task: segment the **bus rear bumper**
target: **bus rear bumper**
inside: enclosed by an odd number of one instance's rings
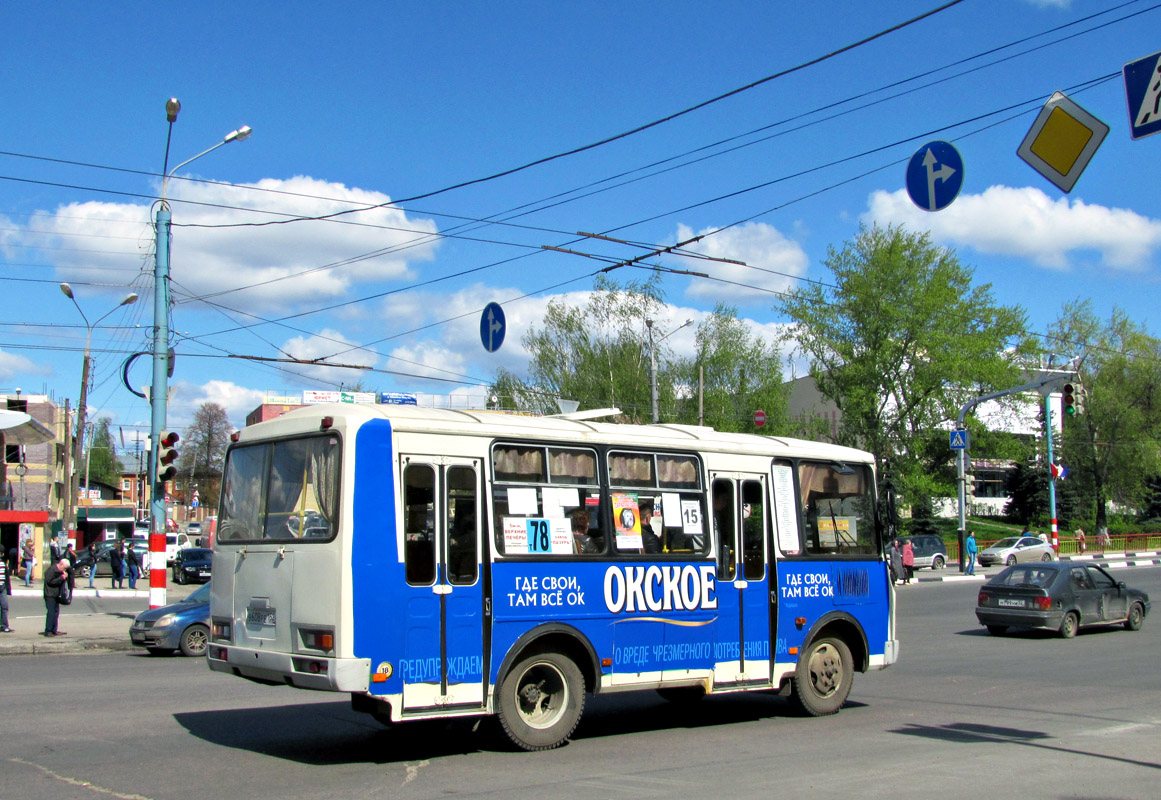
[[[364,692],[368,691],[371,664],[369,659],[347,658],[330,658],[309,654],[292,654],[251,649],[211,643],[207,653],[207,659],[210,669],[265,683],[283,684],[305,689],[341,692]]]

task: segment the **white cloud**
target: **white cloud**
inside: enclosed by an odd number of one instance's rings
[[[694,280],[685,294],[692,298],[736,304],[771,304],[775,298],[769,292],[784,292],[796,287],[795,277],[805,276],[808,264],[807,255],[798,243],[787,238],[774,227],[763,223],[748,223],[713,234],[687,248],[712,257],[743,261],[747,266],[685,258],[670,258],[667,262],[680,268],[703,272],[732,283],[709,280]],[[676,241],[684,241],[694,236],[692,229],[679,224]],[[715,228],[701,230],[698,235],[710,234]],[[753,287],[769,291],[755,291]]]
[[[435,223],[390,207],[347,214],[330,221],[311,221],[255,227],[221,227],[239,223],[256,223],[325,215],[351,208],[390,202],[387,195],[299,176],[286,180],[268,179],[240,186],[178,182],[169,183],[173,218],[171,264],[175,299],[228,291],[217,302],[250,310],[284,308],[305,302],[313,305],[340,298],[359,283],[413,279],[411,264],[432,259],[437,244]],[[154,238],[148,206],[92,202],[64,205],[51,214],[37,215],[22,234],[8,237],[5,243],[44,246],[65,279],[92,279],[92,268],[120,273],[126,284],[152,257]],[[103,243],[80,252],[59,248],[65,243],[75,249],[77,240]]]
[[[969,246],[982,253],[1026,258],[1043,267],[1060,270],[1068,269],[1079,255],[1086,252],[1097,252],[1104,266],[1128,272],[1140,272],[1150,268],[1157,249],[1161,244],[1161,221],[1140,215],[1130,210],[1087,204],[1080,200],[1052,199],[1038,188],[991,186],[981,194],[962,195],[950,206],[936,213],[929,213],[916,208],[903,189],[892,193],[876,191],[868,199],[868,211],[861,217],[865,223],[902,224],[913,230],[929,230],[935,239],[944,243]]]
[[[186,384],[177,384],[174,401],[171,405],[170,424],[172,428],[180,430],[190,424],[197,409],[207,402],[213,402],[226,409],[228,418],[236,427],[242,427],[246,416],[263,402],[266,392],[258,389],[250,389],[228,381],[212,380],[201,386]]]
[[[0,380],[9,380],[19,375],[51,375],[53,371],[50,365],[42,363],[38,364],[25,357],[0,350]]]

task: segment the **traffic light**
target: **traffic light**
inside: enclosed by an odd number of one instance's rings
[[[175,445],[179,440],[179,435],[173,431],[163,431],[160,435],[158,450],[157,482],[162,483],[171,480],[176,476],[177,472],[176,462],[178,455]]]
[[[1072,383],[1067,383],[1062,388],[1062,407],[1063,413],[1070,416],[1075,415],[1076,411],[1076,403],[1075,388]]]

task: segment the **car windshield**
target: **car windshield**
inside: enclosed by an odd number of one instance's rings
[[[186,548],[182,553],[182,558],[187,561],[202,560],[209,560],[212,555],[212,550],[201,548]]]
[[[183,602],[190,603],[208,603],[210,600],[211,583],[206,582],[198,589],[189,595]]]
[[[1009,537],[1001,540],[992,545],[992,548],[1005,548],[1013,546],[1019,541],[1019,537]]]

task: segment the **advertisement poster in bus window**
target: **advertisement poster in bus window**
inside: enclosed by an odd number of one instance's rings
[[[618,549],[629,550],[642,548],[643,546],[639,516],[638,495],[626,493],[613,493],[612,498],[615,524],[616,528],[616,542]]]
[[[572,554],[572,540],[570,522],[567,518],[525,518],[505,517],[503,520],[504,530],[505,553],[510,554],[528,553],[533,554]]]

